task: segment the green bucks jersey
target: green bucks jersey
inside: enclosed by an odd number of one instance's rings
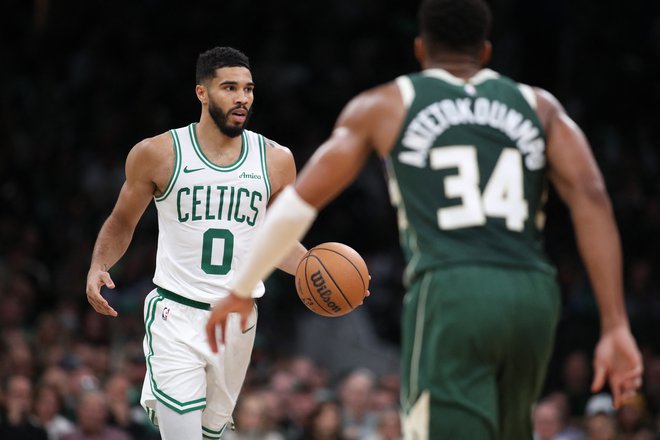
[[[407,279],[429,269],[454,264],[481,263],[534,268],[545,271],[555,271],[543,251],[542,234],[544,219],[542,210],[546,191],[545,133],[537,116],[535,95],[530,87],[517,83],[486,68],[468,80],[460,79],[441,69],[429,70],[397,78],[396,82],[401,92],[407,112],[400,134],[386,161],[391,197],[398,211],[402,245],[408,262]]]

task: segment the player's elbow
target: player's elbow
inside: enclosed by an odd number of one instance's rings
[[[612,209],[610,198],[603,180],[601,176],[590,176],[581,180],[579,184],[574,187],[570,194],[568,203],[571,210],[589,208],[595,208],[601,210],[611,211]]]
[[[121,210],[115,209],[111,212],[105,223],[105,227],[117,235],[125,235],[132,236],[137,224],[136,220]]]

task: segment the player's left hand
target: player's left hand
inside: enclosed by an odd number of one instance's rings
[[[621,326],[606,331],[602,334],[595,351],[594,360],[595,375],[592,385],[592,392],[597,392],[603,387],[607,378],[613,397],[614,408],[618,408],[629,399],[634,396],[642,384],[643,365],[641,355],[634,339],[627,326]]]
[[[214,353],[218,351],[218,340],[216,337],[216,328],[220,325],[221,331],[219,342],[225,343],[226,328],[227,320],[230,313],[234,312],[239,313],[241,321],[240,324],[241,330],[245,331],[247,325],[247,321],[254,308],[254,300],[251,298],[243,298],[230,293],[231,294],[221,300],[212,308],[210,316],[206,326],[207,336],[210,347]]]

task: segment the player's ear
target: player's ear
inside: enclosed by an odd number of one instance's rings
[[[480,59],[481,65],[483,66],[487,65],[490,61],[492,53],[492,45],[490,41],[486,40],[484,43],[481,54]]]
[[[202,104],[206,104],[208,103],[207,90],[205,86],[203,85],[197,84],[195,88],[195,90],[197,97]]]
[[[427,51],[426,46],[422,37],[421,36],[417,36],[414,41],[414,50],[415,56],[420,65],[424,67],[427,56]]]

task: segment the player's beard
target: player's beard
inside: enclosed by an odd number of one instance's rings
[[[227,113],[223,112],[221,108],[217,106],[211,101],[209,101],[208,111],[213,120],[220,131],[227,136],[232,137],[240,136],[248,123],[252,112],[252,108],[248,109],[243,106],[236,106],[230,109]],[[228,114],[240,108],[247,110],[246,118],[243,124],[239,126],[231,125],[228,124]]]

